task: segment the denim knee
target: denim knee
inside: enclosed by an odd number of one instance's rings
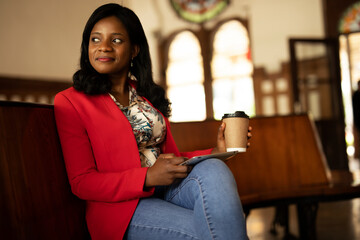
[[[215,159],[208,159],[199,163],[195,165],[190,174],[190,175],[194,175],[201,178],[205,180],[225,182],[228,181],[232,184],[236,184],[235,181],[233,174],[224,161],[217,159],[213,158]]]

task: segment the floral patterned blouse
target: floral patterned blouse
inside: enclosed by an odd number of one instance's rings
[[[153,165],[160,154],[160,149],[159,145],[162,143],[165,138],[166,130],[166,125],[163,116],[146,101],[142,98],[138,96],[136,91],[133,87],[129,85],[129,106],[124,107],[116,100],[114,96],[109,93],[110,96],[116,104],[128,119],[132,127],[137,143],[139,151],[141,163],[141,167],[149,167]]]

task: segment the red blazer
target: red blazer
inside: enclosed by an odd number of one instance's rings
[[[86,220],[91,237],[95,240],[122,239],[140,198],[152,196],[154,189],[143,191],[147,168],[142,168],[136,141],[130,123],[108,94],[90,96],[77,91],[73,87],[57,94],[55,98],[55,117],[64,157],[67,172],[72,191],[76,196],[87,201]],[[169,121],[165,117],[167,130],[165,140],[161,147],[162,153],[174,153],[178,156],[190,157],[210,153],[211,149],[186,153],[180,153],[171,134]]]

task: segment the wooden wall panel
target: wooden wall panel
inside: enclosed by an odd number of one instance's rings
[[[56,81],[52,79],[47,80],[45,79],[42,80],[38,79],[28,79],[12,77],[6,77],[2,76],[4,77],[0,77],[0,100],[5,100],[9,101],[12,100],[28,102],[34,102],[39,103],[52,104],[55,94],[71,86],[73,84],[68,81]]]
[[[238,185],[240,196],[256,196],[264,193],[276,195],[301,189],[312,186],[327,186],[330,178],[330,172],[327,165],[317,133],[312,122],[306,114],[301,115],[280,116],[268,117],[255,117],[250,120],[250,124],[253,128],[250,149],[249,147],[246,153],[241,153],[227,162],[234,175]],[[217,129],[220,123],[215,121],[207,121],[203,123],[180,123],[172,124],[172,131],[176,142],[181,150],[194,150],[198,147],[206,148],[215,146]],[[193,149],[189,148],[193,144]],[[307,194],[305,190],[303,194]]]

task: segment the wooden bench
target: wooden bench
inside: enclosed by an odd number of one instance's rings
[[[241,153],[227,162],[235,177],[241,199],[247,214],[254,208],[274,206],[285,210],[289,204],[297,204],[300,239],[316,239],[316,215],[318,202],[340,200],[355,198],[360,196],[360,185],[353,182],[351,173],[342,171],[332,171],[328,168],[321,144],[313,123],[307,114],[298,115],[267,117],[255,117],[250,120],[250,124],[253,128],[251,146],[246,153]],[[196,149],[208,148],[216,145],[216,136],[220,121],[206,121],[204,122],[172,123],[172,132],[180,150],[185,151]]]
[[[67,178],[55,124],[52,105],[46,105],[0,101],[0,212],[0,229],[3,239],[89,239],[85,221],[85,203],[71,193]],[[299,216],[300,238],[305,239],[316,239],[315,223],[317,202],[348,199],[360,196],[360,186],[351,184],[351,179],[339,177],[339,181],[334,181],[336,174],[328,169],[314,126],[306,114],[282,117],[252,118],[250,122],[254,129],[250,147],[246,153],[242,153],[227,162],[236,179],[245,211],[249,213],[251,209],[270,206],[286,206],[297,203]],[[217,130],[220,123],[215,120],[198,123],[172,123],[172,131],[179,148],[184,151],[207,148],[215,145]]]
[[[1,239],[14,239],[18,240],[27,239],[50,239],[54,240],[74,239],[81,240],[90,238],[85,224],[85,202],[80,200],[71,193],[70,186],[68,182],[54,119],[53,106],[26,103],[6,102],[0,102],[0,211],[0,225]]]

